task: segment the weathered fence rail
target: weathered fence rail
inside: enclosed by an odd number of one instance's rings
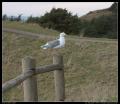
[[[3,93],[16,86],[20,84],[21,83],[23,83],[24,97],[24,101],[38,101],[37,88],[37,79],[35,75],[38,74],[47,72],[54,71],[55,87],[55,100],[58,101],[64,101],[65,97],[65,91],[64,76],[64,72],[63,67],[64,69],[63,61],[63,57],[59,55],[54,55],[53,58],[53,64],[51,65],[49,65],[37,67],[36,68],[35,61],[33,58],[27,57],[22,60],[22,69],[23,73],[15,78],[9,81],[5,82],[2,86],[2,91]]]

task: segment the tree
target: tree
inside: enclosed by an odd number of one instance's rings
[[[15,21],[15,17],[14,16],[10,16],[9,19],[11,21]]]
[[[93,20],[87,23],[86,24],[85,32],[84,36],[91,37],[99,37],[98,32],[94,24],[95,23],[95,19],[93,19]]]
[[[48,13],[49,12],[45,13],[45,15],[40,18],[39,25],[43,26],[44,27],[51,28],[59,31],[61,32],[65,31],[63,32],[70,34],[68,33],[76,35],[79,33],[81,25],[80,27],[80,21],[77,15],[72,16],[72,14],[65,9],[60,8],[56,9],[54,8]]]
[[[109,9],[110,11],[117,12],[118,10],[118,3],[114,2],[110,8]]]
[[[39,17],[33,17],[31,16],[33,15],[29,16],[26,22],[29,23],[39,23],[40,19],[39,21]]]
[[[21,21],[22,14],[19,14],[17,18],[16,17],[16,21]]]
[[[2,18],[3,21],[8,20],[8,18],[6,14],[4,14]]]

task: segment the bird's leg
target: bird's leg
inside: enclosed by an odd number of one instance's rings
[[[52,49],[50,47],[50,54],[52,54]]]
[[[49,57],[52,53],[52,49],[50,48],[48,48],[48,55]]]
[[[47,51],[45,50],[41,50],[43,54],[43,56],[47,57],[45,56],[47,56]]]
[[[48,54],[46,49],[44,52],[46,57],[47,57]]]
[[[53,55],[57,55],[56,49],[57,51],[56,47],[54,50],[53,48]]]
[[[50,47],[48,52],[50,53],[48,54],[50,57],[51,53],[51,49]]]
[[[53,57],[55,54],[55,49],[53,49]]]

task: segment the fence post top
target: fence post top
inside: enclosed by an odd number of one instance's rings
[[[25,57],[21,59],[23,60],[34,60],[34,58],[30,56],[25,56]]]
[[[54,54],[53,57],[64,57],[60,54]]]

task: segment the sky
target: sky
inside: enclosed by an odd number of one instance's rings
[[[89,12],[92,11],[100,9],[102,9],[110,7],[113,3],[114,2],[2,2],[2,15],[5,14],[7,14],[9,16],[18,16],[19,14],[23,14],[23,16],[31,16],[29,15],[36,16],[41,16],[45,14],[46,12],[50,12],[50,11],[53,7],[56,8],[61,8],[65,9],[65,8],[74,15],[77,14],[79,17],[84,15]]]

